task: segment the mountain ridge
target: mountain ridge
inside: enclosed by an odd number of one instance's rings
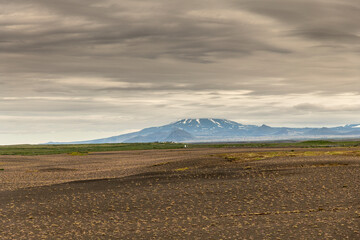
[[[360,137],[360,124],[350,124],[343,126],[336,127],[308,128],[310,127],[302,128],[276,127],[268,126],[264,124],[260,126],[254,125],[246,125],[225,119],[215,118],[189,118],[179,120],[162,126],[145,128],[139,131],[110,137],[85,141],[80,141],[61,143],[56,143],[52,142],[47,144],[86,144],[109,143],[129,143],[152,142],[215,142],[265,140],[291,140],[302,139]]]

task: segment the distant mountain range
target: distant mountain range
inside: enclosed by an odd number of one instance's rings
[[[354,124],[337,127],[327,128],[298,128],[276,127],[272,127],[265,125],[260,126],[252,125],[245,125],[224,119],[202,118],[198,119],[183,119],[163,126],[157,127],[146,128],[140,131],[111,137],[86,141],[68,142],[65,144],[85,144],[108,143],[128,143],[151,142],[221,142],[244,141],[275,140],[282,140],[338,138],[353,138],[360,137],[360,124]],[[62,144],[52,142],[48,144]]]

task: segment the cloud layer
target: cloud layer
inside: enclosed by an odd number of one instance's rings
[[[314,126],[344,124],[357,121],[360,111],[360,24],[360,3],[356,0],[267,0],[233,0],[215,1],[211,0],[185,1],[161,0],[155,1],[135,0],[106,0],[101,2],[92,0],[14,0],[10,1],[0,0],[0,144],[13,143],[88,139],[115,134],[131,129],[163,124],[184,117],[222,117],[246,123],[295,126]]]

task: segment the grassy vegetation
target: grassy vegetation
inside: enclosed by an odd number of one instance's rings
[[[118,144],[91,144],[69,145],[22,145],[0,146],[0,155],[37,155],[60,154],[67,154],[77,156],[85,155],[92,152],[118,151],[131,150],[167,149],[175,149],[184,148],[184,144],[178,143],[120,143]],[[252,148],[267,147],[271,148],[276,147],[298,147],[303,148],[326,147],[351,147],[360,146],[360,141],[324,141],[320,141],[288,142],[270,142],[248,143],[232,143],[210,144],[212,143],[204,144],[187,144],[187,148],[231,148],[235,147]]]
[[[60,154],[68,154],[74,156],[85,155],[91,152],[119,151],[132,150],[137,150],[160,149],[174,149],[183,148],[185,144],[169,143],[140,143],[128,144],[122,143],[120,144],[91,144],[69,145],[20,145],[4,146],[0,146],[0,155],[37,155]]]
[[[313,141],[290,142],[263,142],[241,143],[230,143],[222,144],[224,143],[216,144],[194,144],[188,145],[188,147],[193,148],[208,147],[213,148],[236,147],[257,148],[266,147],[270,148],[281,147],[281,148],[288,147],[306,148],[327,147],[355,147],[360,146],[360,141],[334,141],[316,140],[311,140]]]
[[[189,169],[189,167],[183,167],[185,168],[180,168],[174,170],[176,171],[185,171]]]

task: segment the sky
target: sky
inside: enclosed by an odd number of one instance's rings
[[[224,118],[246,124],[295,127],[312,126],[336,126],[360,122],[360,0],[184,0],[180,1],[168,0],[0,0],[0,144],[41,143],[52,141],[69,141],[93,139],[112,136],[152,126],[159,126],[184,118],[198,118],[203,117]]]

